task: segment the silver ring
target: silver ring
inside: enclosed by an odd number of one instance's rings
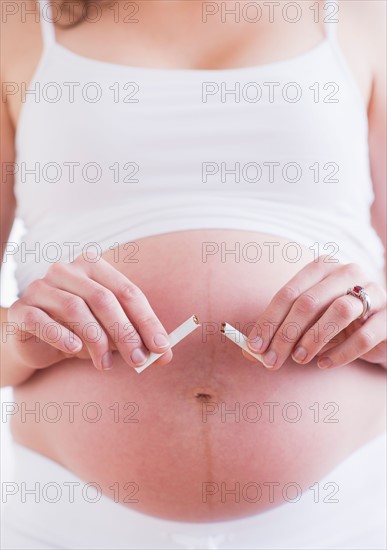
[[[369,295],[365,292],[364,288],[358,285],[357,285],[352,288],[348,288],[347,293],[353,296],[358,298],[362,301],[363,305],[363,310],[361,314],[357,319],[365,318],[369,314],[371,307],[371,303]]]

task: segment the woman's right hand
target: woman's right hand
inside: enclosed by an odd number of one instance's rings
[[[162,353],[166,352],[155,364],[162,365],[167,364],[172,358],[168,335],[141,290],[126,277],[107,262],[101,258],[94,262],[88,261],[80,256],[71,263],[56,263],[50,267],[45,277],[36,280],[28,286],[23,296],[10,307],[7,314],[7,321],[13,328],[13,336],[17,354],[25,365],[35,369],[45,368],[65,358],[71,357],[90,358],[97,369],[106,370],[112,367],[113,358],[111,350],[117,350],[128,365],[132,367],[138,367],[145,363],[149,352]]]

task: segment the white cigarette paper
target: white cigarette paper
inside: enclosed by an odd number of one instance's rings
[[[263,363],[263,355],[252,352],[249,348],[247,344],[247,340],[248,340],[247,336],[242,333],[228,323],[222,323],[221,332],[229,339],[249,354]]]
[[[199,320],[197,316],[193,315],[168,335],[170,342],[170,347],[169,349],[173,347],[200,326]],[[143,371],[155,362],[159,358],[167,352],[159,354],[151,352],[147,361],[144,365],[135,369],[137,373],[141,373]]]

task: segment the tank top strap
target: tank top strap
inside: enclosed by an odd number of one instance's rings
[[[337,26],[339,22],[339,12],[340,8],[339,4],[339,0],[324,0],[323,10],[323,14],[322,14],[326,36],[329,41],[334,42],[336,41],[337,30]]]
[[[54,20],[52,12],[52,8],[50,0],[39,0],[40,14],[40,21],[41,25],[44,48],[47,49],[51,47],[56,41],[55,33]]]
[[[358,82],[353,73],[352,67],[350,66],[337,37],[338,26],[340,21],[340,0],[324,0],[323,7],[323,18],[326,38],[331,45],[331,49],[340,68],[343,75],[352,89],[360,110],[364,113],[364,99]]]

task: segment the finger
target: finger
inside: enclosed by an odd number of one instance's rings
[[[51,270],[49,281],[62,290],[81,298],[98,321],[99,327],[103,327],[106,332],[103,336],[104,344],[107,348],[103,357],[105,369],[112,367],[112,358],[108,351],[112,340],[127,364],[132,367],[139,367],[147,360],[148,352],[137,331],[128,318],[113,292],[109,289],[99,284],[88,276],[84,269],[76,269],[70,264],[60,264],[54,272]],[[111,338],[106,341],[106,333]],[[119,272],[113,269],[115,275]]]
[[[313,359],[323,348],[329,341],[336,345],[340,343],[340,339],[339,335],[351,324],[356,321],[363,310],[363,305],[361,300],[351,295],[343,295],[336,299],[329,307],[321,317],[303,336],[299,341],[293,354],[293,359],[297,362],[305,364]],[[379,285],[373,283],[365,284],[366,291],[369,295],[371,299],[373,311],[378,311],[385,303],[385,298],[384,293]]]
[[[86,303],[95,317],[114,343],[117,349],[126,363],[133,368],[141,366],[147,360],[149,353],[138,332],[126,314],[114,293],[109,289],[84,275],[79,277],[73,273],[67,277],[66,283],[67,287],[78,294]]]
[[[264,365],[277,371],[289,357],[296,344],[302,337],[316,322],[323,314],[334,300],[343,295],[343,281],[346,277],[345,268],[343,265],[343,269],[338,269],[301,294],[294,302],[284,320],[280,325],[269,345],[264,356]],[[297,346],[297,358],[302,357],[303,351],[301,347]]]
[[[35,336],[47,344],[65,353],[78,353],[82,348],[82,341],[74,335],[74,333],[66,327],[49,317],[46,312],[36,307],[25,305],[13,307],[14,314],[13,318],[21,334],[21,339],[23,339],[23,334],[26,333]]]
[[[368,318],[367,321],[346,340],[341,344],[330,349],[328,353],[318,357],[318,366],[322,369],[343,366],[361,357],[369,352],[379,344],[385,341],[386,331],[386,319],[385,310],[381,310]]]
[[[143,292],[125,276],[104,260],[100,260],[97,264],[89,264],[87,268],[89,276],[95,281],[101,285],[111,290],[117,298],[131,323],[133,324],[146,347],[150,351],[157,353],[164,353],[170,344],[168,334],[154,312]]]
[[[387,370],[387,341],[385,340],[361,356],[361,359],[366,361],[370,363],[377,364],[381,366]]]
[[[288,314],[296,299],[309,289],[338,268],[337,264],[330,263],[327,256],[320,256],[317,261],[311,262],[305,266],[277,292],[265,310],[259,317],[254,327],[249,334],[248,343],[251,350],[260,353],[265,352],[268,347],[278,328]]]
[[[88,349],[91,358],[96,368],[101,370],[105,370],[112,367],[112,357],[109,348],[109,343],[107,335],[82,298],[67,291],[52,287],[46,283],[44,279],[38,279],[29,286],[29,292],[25,295],[24,300],[30,305],[41,308],[50,315],[60,319],[66,325],[84,342]]]

